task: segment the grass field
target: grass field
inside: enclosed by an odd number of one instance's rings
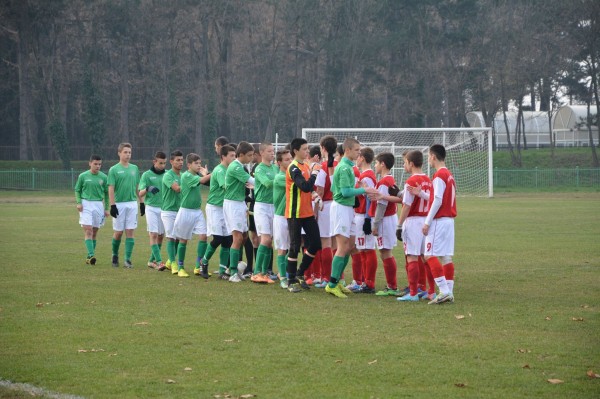
[[[219,397],[312,398],[599,398],[600,380],[588,377],[588,370],[600,374],[600,193],[582,193],[553,195],[515,194],[487,199],[460,199],[457,223],[455,304],[429,307],[425,302],[405,304],[390,298],[356,295],[341,301],[315,289],[295,296],[276,287],[193,278],[183,279],[149,269],[144,265],[149,252],[144,221],[140,223],[134,255],[134,270],[110,267],[110,222],[100,232],[98,246],[99,265],[84,266],[83,236],[71,195],[62,193],[0,192],[0,253],[2,276],[0,283],[0,380],[26,383],[58,393],[98,398],[214,398]],[[32,397],[30,393],[0,387],[0,398]],[[383,289],[383,269],[378,270],[378,286]],[[405,285],[405,274],[399,272],[400,285]]]

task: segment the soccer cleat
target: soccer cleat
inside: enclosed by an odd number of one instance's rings
[[[353,292],[361,287],[361,284],[358,283],[354,280],[351,281],[353,282],[346,287],[347,288]]]
[[[430,305],[446,303],[450,303],[454,301],[454,298],[452,294],[440,294],[434,299],[427,303]]]
[[[219,273],[218,277],[219,279],[228,281],[230,277],[231,276],[225,273]]]
[[[164,262],[160,262],[162,263],[158,264],[157,269],[159,271],[163,271],[167,268],[166,267]]]
[[[91,256],[87,256],[85,263],[89,265],[90,264]]]
[[[310,285],[307,284],[305,279],[302,277],[297,277],[298,283],[302,289],[306,290],[310,290]]]
[[[325,288],[325,292],[326,292],[336,297],[341,298],[347,298],[347,295],[344,294],[340,288],[341,284],[338,283],[334,288],[331,288],[328,284]]]
[[[250,277],[250,281],[256,283],[261,283],[263,282],[261,276],[258,274],[254,274]]]
[[[213,275],[209,272],[208,271],[208,264],[201,262],[200,265],[201,270],[200,275],[202,278],[207,279],[211,277]]]
[[[286,277],[282,277],[280,280],[280,287],[283,289],[287,289],[288,287],[288,279]]]
[[[268,274],[268,278],[273,281],[275,282],[275,281],[279,280],[278,275],[276,273],[270,272]]]
[[[426,300],[431,301],[435,299],[437,297],[435,293],[431,293],[433,294],[428,294],[423,298]]]
[[[178,274],[179,268],[178,262],[174,261],[171,263],[171,271],[172,275],[174,275]]]
[[[359,285],[358,284],[354,287],[348,286],[347,288],[351,290],[354,293],[361,293],[366,286],[364,283]]]
[[[360,293],[365,294],[375,294],[376,292],[376,290],[367,286],[366,286],[361,289]]]
[[[199,276],[200,276],[200,267],[195,267],[193,271],[194,275]]]
[[[407,294],[397,298],[398,301],[413,301],[418,302],[420,298],[417,294],[413,296],[409,295],[411,294]]]
[[[234,274],[230,276],[228,280],[229,282],[238,283],[242,281],[238,273],[234,273]]]
[[[170,260],[167,260],[166,264],[165,262],[165,267],[167,270],[171,270],[171,266],[172,264]]]
[[[397,289],[395,290],[388,287],[387,286],[384,290],[376,292],[375,295],[378,296],[397,296],[399,292]]]
[[[124,267],[129,269],[133,268],[133,266],[130,260],[125,260],[124,265]]]
[[[338,286],[341,292],[345,294],[351,294],[352,292],[349,288],[340,283],[339,282]]]
[[[397,296],[401,297],[406,295],[410,293],[410,289],[408,286],[397,290],[398,292]]]
[[[118,256],[114,255],[112,257],[112,266],[118,268],[119,266],[119,260]]]
[[[91,265],[95,265],[97,261],[96,257],[93,255],[92,255],[89,260]]]
[[[148,262],[147,265],[149,268],[155,269],[158,269],[158,264],[154,261],[150,262]]]
[[[328,284],[328,280],[324,279],[319,283],[315,283],[314,286],[316,288],[325,288],[327,285]]]
[[[177,275],[179,276],[177,277],[189,277],[189,274],[187,273],[183,267],[181,267],[178,271]]]
[[[426,290],[422,290],[420,287],[418,290],[417,296],[418,294],[419,299],[421,299],[427,296],[427,292]]]
[[[321,278],[316,278],[312,279],[312,285],[320,284],[322,282]]]
[[[303,291],[302,287],[301,287],[300,283],[293,283],[288,285],[288,291],[292,293],[298,293]]]

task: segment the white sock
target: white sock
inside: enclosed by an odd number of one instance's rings
[[[447,285],[450,293],[451,294],[453,295],[454,280],[446,280]]]
[[[442,276],[434,279],[440,291],[440,294],[448,295],[450,292],[447,281],[444,276]]]

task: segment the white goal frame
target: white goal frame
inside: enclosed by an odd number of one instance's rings
[[[488,180],[482,184],[487,186],[487,193],[484,188],[479,192],[463,192],[457,183],[457,194],[463,196],[482,196],[493,197],[493,163],[492,128],[484,127],[481,128],[302,128],[302,137],[310,143],[318,144],[322,136],[333,135],[340,141],[347,137],[353,137],[359,140],[362,145],[373,147],[376,154],[386,151],[394,153],[396,157],[395,171],[404,179],[402,163],[398,163],[403,159],[400,151],[408,149],[419,149],[427,156],[429,146],[436,144],[443,144],[450,153],[454,149],[454,153],[468,152],[461,149],[474,139],[480,151],[477,152],[487,154],[487,163],[481,162],[481,167],[488,170],[486,174],[481,174],[480,180]],[[429,142],[412,143],[408,140],[402,140],[403,136],[408,138],[411,133],[412,137],[429,136],[442,139]],[[431,177],[433,172],[425,162],[423,169]],[[379,133],[377,139],[369,140],[369,134]],[[465,137],[460,142],[460,133],[466,133]],[[452,172],[452,164],[448,167]]]

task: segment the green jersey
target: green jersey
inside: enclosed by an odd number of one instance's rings
[[[139,187],[139,191],[146,189],[151,186],[157,187],[160,190],[162,190],[162,182],[165,172],[158,174],[151,169],[143,173],[140,180]],[[156,207],[161,207],[162,203],[162,197],[161,192],[154,194],[147,192],[145,196],[145,204]]]
[[[180,193],[175,191],[171,188],[175,182],[180,185],[181,180],[181,176],[171,169],[164,173],[162,181],[161,191],[162,195],[162,203],[161,210],[166,211],[171,211],[178,212],[180,205]]]
[[[229,166],[226,171],[225,182],[226,190],[224,199],[235,201],[244,201],[245,197],[245,184],[251,177],[245,170],[240,161],[236,159]]]
[[[105,209],[109,208],[107,176],[102,171],[95,174],[88,170],[88,171],[81,173],[78,178],[75,188],[75,195],[77,204],[81,204],[83,199],[90,201],[100,201],[105,200],[104,205]]]
[[[201,209],[200,177],[199,175],[186,170],[181,176],[181,203],[180,207],[188,209]]]
[[[273,180],[279,169],[276,165],[267,165],[261,162],[256,168],[254,174],[255,182],[255,186],[254,190],[255,194],[255,202],[271,204],[273,203]]]
[[[214,169],[211,174],[210,181],[210,187],[207,202],[209,204],[217,206],[222,207],[223,205],[225,194],[225,177],[227,168],[223,165],[219,163]]]
[[[334,201],[342,205],[353,207],[355,203],[355,197],[343,197],[341,190],[344,188],[355,188],[355,174],[353,168],[354,164],[347,157],[343,157],[334,170],[332,186],[333,198]]]
[[[275,215],[283,216],[285,215],[286,199],[286,173],[279,170],[277,174],[275,175],[273,183],[273,201],[275,209]]]
[[[138,166],[130,164],[126,167],[119,163],[109,168],[108,179],[108,186],[114,186],[114,192],[115,202],[119,203],[122,202],[137,201],[137,190],[140,178]]]

